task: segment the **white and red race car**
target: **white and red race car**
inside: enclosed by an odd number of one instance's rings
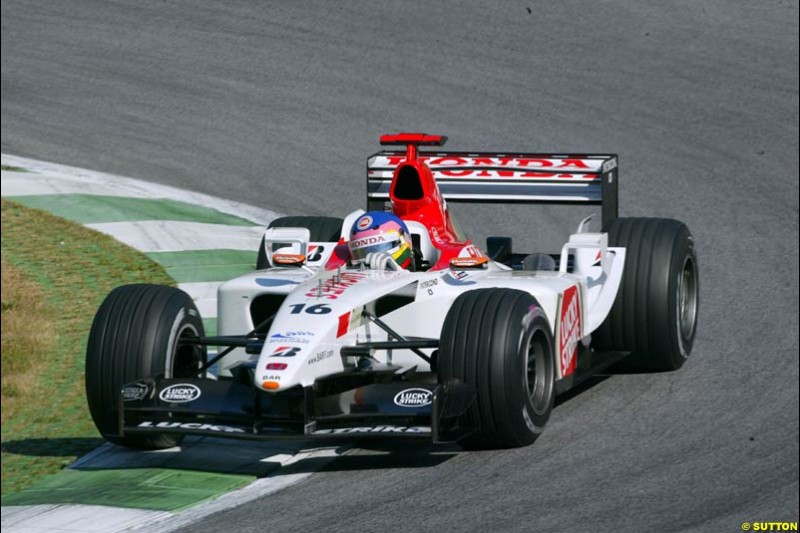
[[[86,361],[86,386],[90,410],[99,431],[111,442],[142,449],[175,446],[186,433],[260,439],[308,437],[367,436],[425,437],[436,442],[457,441],[468,447],[510,447],[530,444],[539,436],[550,416],[555,396],[615,364],[643,370],[679,369],[691,352],[698,314],[698,270],[692,237],[685,224],[671,219],[617,217],[617,158],[613,155],[568,155],[423,151],[420,146],[443,147],[445,137],[422,134],[383,135],[382,145],[402,145],[405,149],[382,151],[369,157],[367,167],[368,210],[391,211],[405,222],[415,247],[414,267],[385,269],[385,263],[352,266],[346,241],[353,223],[365,212],[360,209],[341,218],[293,216],[276,219],[265,232],[256,271],[224,283],[218,291],[218,336],[206,337],[199,313],[188,295],[175,288],[150,285],[122,286],[111,292],[98,311],[90,333]],[[511,237],[489,237],[485,251],[463,237],[453,224],[448,204],[459,202],[597,204],[602,208],[602,231],[592,232],[585,218],[557,254],[513,252]],[[219,350],[210,358],[206,347],[215,345]]]

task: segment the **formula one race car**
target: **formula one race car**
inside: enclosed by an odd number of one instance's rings
[[[613,155],[562,155],[420,151],[419,146],[444,146],[446,137],[407,133],[383,136],[380,144],[406,147],[373,154],[367,161],[367,212],[359,209],[343,218],[291,216],[274,220],[264,234],[255,271],[221,285],[218,292],[218,336],[206,336],[196,307],[187,293],[166,286],[130,285],[113,290],[97,312],[89,338],[86,361],[87,400],[96,426],[108,441],[127,446],[152,449],[175,446],[185,434],[261,439],[309,437],[423,437],[438,442],[459,441],[464,447],[512,447],[530,444],[540,435],[551,414],[555,396],[614,366],[650,371],[674,370],[682,366],[691,352],[698,314],[698,272],[693,240],[685,224],[671,219],[617,217],[617,158]],[[457,202],[596,204],[602,207],[602,232],[590,231],[590,219],[583,220],[558,253],[517,253],[510,237],[489,237],[484,251],[463,237],[454,225],[448,205]]]

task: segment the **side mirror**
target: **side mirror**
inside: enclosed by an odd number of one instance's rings
[[[306,228],[270,228],[265,231],[264,240],[266,256],[270,266],[293,267],[303,266],[306,261],[310,231]]]

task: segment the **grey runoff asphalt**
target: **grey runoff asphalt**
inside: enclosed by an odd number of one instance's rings
[[[474,453],[389,442],[360,449],[295,486],[263,500],[210,517],[191,531],[391,530],[630,531],[730,531],[746,520],[798,519],[798,5],[792,2],[606,2],[308,3],[140,1],[52,2],[2,1],[2,151],[166,183],[290,213],[339,215],[363,205],[364,161],[383,132],[418,130],[449,135],[453,149],[620,153],[621,210],[624,215],[673,217],[685,221],[695,234],[701,269],[701,318],[694,354],[685,368],[672,374],[613,376],[559,404],[541,440],[525,449]],[[550,251],[583,214],[565,209],[456,207],[462,226],[478,238],[492,233],[519,235],[516,248]]]

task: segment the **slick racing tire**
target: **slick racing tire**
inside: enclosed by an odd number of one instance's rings
[[[267,228],[274,228],[297,227],[310,229],[310,242],[338,242],[340,237],[343,224],[343,219],[335,217],[313,216],[287,216],[274,219]],[[258,270],[267,269],[269,265],[266,254],[264,238],[262,237],[258,252],[256,268]]]
[[[526,292],[509,289],[479,289],[462,294],[455,301],[445,319],[441,335],[438,359],[438,369],[440,383],[454,378],[476,389],[476,398],[465,416],[477,430],[459,443],[466,448],[504,448],[525,446],[532,443],[542,432],[552,410],[555,393],[555,361],[552,331],[546,316],[536,299]]]
[[[622,281],[611,311],[604,322],[592,336],[593,348],[602,351],[626,351],[631,353],[621,362],[620,369],[638,371],[667,371],[679,369],[690,355],[697,327],[699,295],[698,268],[693,239],[686,225],[676,220],[653,218],[617,218],[604,229],[608,234],[609,246],[626,247],[626,258]]]
[[[85,368],[87,397],[90,413],[99,432],[110,442],[124,446],[142,449],[159,449],[173,447],[181,441],[181,436],[163,434],[119,437],[118,418],[119,396],[122,385],[141,379],[159,377],[174,378],[194,376],[206,357],[205,348],[180,342],[182,338],[204,336],[204,329],[198,310],[188,294],[173,287],[140,284],[117,287],[108,295],[96,313],[89,335]]]

